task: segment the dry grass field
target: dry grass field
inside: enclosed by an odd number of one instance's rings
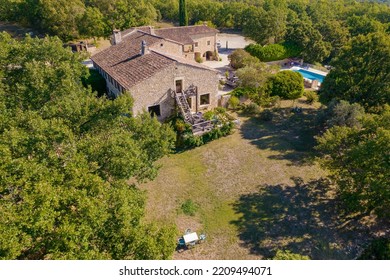
[[[345,224],[337,215],[337,205],[325,173],[315,162],[314,157],[315,114],[318,107],[304,104],[301,99],[299,106],[303,107],[302,113],[291,113],[291,101],[286,101],[275,113],[272,121],[262,121],[256,117],[239,116],[241,124],[232,135],[212,142],[198,148],[169,156],[160,161],[161,167],[157,179],[141,186],[148,193],[147,212],[147,219],[158,221],[162,223],[175,223],[182,234],[187,228],[207,235],[206,242],[186,251],[174,253],[174,259],[257,259],[272,258],[278,250],[287,250],[309,256],[313,259],[353,259],[360,249],[359,245],[364,237],[364,228],[360,231]],[[198,206],[193,216],[184,214],[181,205],[188,200]]]

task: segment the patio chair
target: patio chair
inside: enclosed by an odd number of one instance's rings
[[[199,243],[203,243],[204,242],[206,238],[206,234],[203,233],[199,235]]]
[[[186,245],[183,237],[179,238],[177,241],[177,245],[176,250],[179,252],[181,252],[185,250],[186,248],[187,250],[187,246]]]

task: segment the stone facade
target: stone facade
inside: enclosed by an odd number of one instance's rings
[[[185,54],[183,52],[183,46],[174,42],[167,40],[162,40],[162,42],[158,42],[150,46],[152,48],[155,50],[161,51],[162,52],[171,54],[175,56],[182,56],[185,58],[186,58]]]
[[[210,72],[209,70],[197,68],[187,65],[177,63],[157,73],[152,77],[137,84],[128,90],[134,99],[133,112],[135,116],[143,111],[148,111],[149,107],[159,105],[160,107],[160,116],[157,116],[159,120],[163,120],[170,116],[174,111],[175,105],[175,101],[174,96],[171,96],[170,92],[176,88],[176,81],[182,81],[182,87],[184,91],[191,85],[197,86],[197,95],[192,97],[191,98],[191,108],[193,112],[198,112],[205,111],[209,109],[217,107],[218,80],[218,76],[217,72]],[[201,96],[209,94],[209,100],[208,104],[201,104]],[[202,98],[204,102],[206,98]]]
[[[197,57],[204,59],[217,59],[217,30],[204,26],[191,26],[156,30],[151,27],[136,28],[120,32],[116,29],[113,39],[114,45],[93,56],[92,60],[95,67],[106,80],[108,93],[110,97],[114,98],[125,92],[129,92],[134,97],[133,114],[136,115],[144,111],[148,111],[156,115],[159,120],[164,120],[172,114],[176,105],[175,92],[183,92],[191,86],[196,86],[196,93],[187,99],[192,113],[209,110],[218,106],[217,96],[218,92],[218,72],[194,61]]]
[[[216,46],[217,40],[217,36],[215,33],[214,35],[210,34],[197,34],[192,36],[191,36],[195,43],[194,44],[194,57],[196,60],[196,57],[200,55],[200,58],[201,56],[203,60],[217,60],[218,58],[218,51]]]

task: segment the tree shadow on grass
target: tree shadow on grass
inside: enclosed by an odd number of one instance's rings
[[[252,117],[241,125],[241,134],[243,138],[249,140],[260,149],[269,149],[280,153],[276,155],[269,156],[270,159],[289,160],[292,165],[302,165],[309,162],[311,163],[314,155],[313,148],[316,143],[314,137],[317,133],[316,122],[317,109],[305,108],[299,113],[292,113],[290,108],[273,109],[273,117],[272,121],[262,121],[261,119]]]
[[[294,253],[308,256],[312,259],[353,259],[357,257],[362,247],[370,237],[368,233],[368,229],[356,223],[350,223],[346,226],[345,220],[340,217],[338,210],[338,202],[334,197],[328,180],[323,178],[305,183],[298,177],[293,177],[294,185],[269,185],[259,186],[259,192],[243,195],[232,207],[240,215],[240,219],[230,222],[238,228],[240,238],[253,254],[261,255],[265,258],[271,258],[275,256],[277,250],[289,250]]]

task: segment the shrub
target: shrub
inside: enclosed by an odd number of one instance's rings
[[[196,57],[195,60],[197,63],[203,63],[203,59],[200,57]]]
[[[239,107],[240,102],[239,98],[235,96],[231,96],[228,102],[229,103],[229,107],[233,109],[233,110],[237,109],[238,105]]]
[[[244,61],[245,63],[245,59],[249,58],[251,56],[249,53],[242,49],[238,49],[234,51],[228,56],[228,57],[230,61],[230,65],[235,69],[237,69],[241,68],[245,66]]]
[[[185,215],[194,216],[198,210],[199,209],[199,205],[193,202],[191,199],[187,199],[181,206],[181,209]]]
[[[251,88],[241,87],[239,87],[235,89],[229,94],[232,96],[239,97],[247,97],[256,92],[256,90]]]
[[[361,120],[365,114],[364,109],[362,106],[356,103],[350,104],[346,101],[342,100],[338,101],[334,99],[329,103],[327,108],[319,113],[317,117],[317,121],[319,125],[328,128],[335,126],[343,126],[361,128]]]
[[[246,105],[243,107],[243,113],[248,114],[258,114],[260,111],[260,106],[255,103],[251,103]]]
[[[172,117],[169,121],[172,125],[177,134],[176,143],[176,150],[183,150],[198,147],[208,142],[230,134],[232,131],[234,126],[232,120],[233,118],[227,113],[225,108],[221,107],[218,107],[213,110],[207,112],[203,115],[205,119],[213,121],[215,126],[212,130],[202,135],[198,136],[193,135],[190,124],[184,122],[184,120],[179,116]]]
[[[212,111],[208,111],[204,113],[203,116],[205,120],[212,120],[214,117],[214,112]]]
[[[304,94],[305,98],[306,96],[307,102],[307,103],[312,104],[315,102],[317,102],[319,98],[317,93],[313,91],[305,91]]]

